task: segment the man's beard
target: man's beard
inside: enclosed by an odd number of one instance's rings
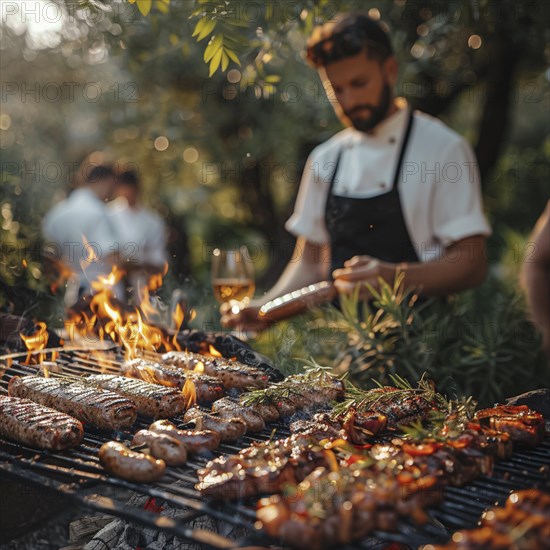
[[[353,110],[343,112],[351,122],[354,128],[362,132],[369,132],[372,130],[385,119],[390,109],[392,96],[391,91],[391,86],[385,81],[380,100],[377,106],[367,104],[356,106]],[[355,112],[359,112],[365,109],[369,109],[371,113],[370,117],[366,118],[356,117],[352,116]]]

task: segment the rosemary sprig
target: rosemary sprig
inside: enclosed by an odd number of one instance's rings
[[[241,403],[244,405],[250,405],[275,402],[289,399],[294,396],[299,397],[303,394],[305,390],[311,389],[322,390],[323,388],[332,389],[334,380],[338,379],[332,375],[330,367],[323,367],[312,359],[305,362],[307,363],[303,373],[289,376],[280,382],[261,390],[256,390],[245,393],[241,397]]]
[[[352,406],[360,412],[370,410],[382,405],[387,406],[392,403],[398,403],[405,398],[415,395],[423,397],[427,401],[433,403],[438,410],[447,410],[450,404],[443,395],[435,391],[434,387],[424,374],[418,382],[416,389],[404,378],[396,374],[390,376],[394,386],[383,386],[375,381],[378,387],[370,390],[364,390],[356,387],[347,380],[346,397],[343,402],[336,405],[335,410],[335,415],[345,414]],[[396,388],[392,391],[387,391],[388,387]]]
[[[401,427],[406,439],[417,441],[428,439],[444,442],[449,439],[457,436],[464,432],[466,425],[473,417],[477,404],[475,400],[471,397],[450,401],[446,412],[442,411],[436,410],[430,412],[425,426],[420,421],[411,423],[410,425]]]

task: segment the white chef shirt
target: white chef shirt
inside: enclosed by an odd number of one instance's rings
[[[478,165],[473,152],[466,140],[437,119],[420,112],[415,112],[412,131],[399,176],[399,193],[406,225],[413,245],[420,260],[424,262],[439,259],[445,248],[454,242],[473,235],[488,235],[492,232],[483,213]],[[378,125],[372,135],[349,128],[340,132],[314,150],[309,157],[303,174],[294,212],[285,226],[288,231],[315,244],[326,244],[331,241],[325,224],[325,209],[327,196],[339,151],[342,151],[337,176],[332,191],[334,195],[352,198],[367,198],[390,192],[408,119],[408,109],[402,106],[398,111]]]
[[[115,241],[114,234],[108,219],[105,205],[89,188],[79,188],[72,192],[67,199],[61,202],[48,212],[43,221],[42,227],[43,233],[55,259],[62,261],[72,272],[76,278],[77,285],[83,288],[89,288],[91,282],[100,275],[107,275],[111,269],[111,264],[106,261],[107,257],[113,252],[112,247]]]
[[[155,267],[162,268],[167,259],[166,246],[166,229],[163,221],[157,214],[143,207],[130,207],[125,198],[120,197],[109,203],[107,207],[109,218],[116,235],[121,261],[139,265],[151,265]]]

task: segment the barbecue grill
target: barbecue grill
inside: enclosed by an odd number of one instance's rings
[[[122,480],[106,473],[99,463],[97,452],[102,444],[115,438],[124,441],[131,441],[133,433],[149,425],[150,420],[140,418],[130,431],[106,433],[87,426],[84,440],[78,448],[61,452],[39,451],[8,440],[0,440],[0,474],[25,482],[56,491],[75,503],[122,518],[136,524],[154,528],[209,548],[233,548],[252,544],[266,546],[276,543],[255,527],[254,501],[250,500],[236,503],[209,503],[192,487],[197,480],[196,470],[204,466],[210,457],[192,456],[182,468],[168,468],[163,478],[155,484],[142,484]],[[441,543],[447,541],[454,530],[475,527],[484,508],[504,501],[511,490],[534,487],[549,490],[550,436],[538,448],[516,452],[511,459],[496,464],[492,477],[481,477],[461,488],[446,487],[442,504],[428,512],[432,521],[422,527],[401,522],[397,532],[375,532],[372,537],[357,544],[353,548],[373,548],[384,542],[395,542],[413,546],[429,543]],[[59,350],[56,361],[65,375],[81,376],[100,372],[117,374],[122,357],[114,350],[103,352],[100,359],[91,351]],[[106,487],[125,489],[156,499],[157,503],[184,510],[184,515],[176,520],[104,496]],[[0,393],[6,393],[9,380],[15,375],[35,374],[40,366],[24,364],[28,354],[17,354],[0,358]],[[284,437],[289,435],[288,427],[280,422],[268,426],[263,432],[245,436],[236,444],[223,444],[211,455],[232,454],[256,441],[265,441],[272,437]],[[249,534],[237,540],[232,540],[210,530],[194,528],[193,523],[202,516],[208,516],[221,523],[246,529]]]

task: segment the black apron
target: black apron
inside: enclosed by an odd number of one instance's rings
[[[402,164],[412,130],[414,118],[411,109],[406,129],[402,142],[391,190],[386,193],[370,198],[351,198],[333,195],[333,189],[343,151],[339,152],[330,183],[325,210],[325,219],[331,246],[331,274],[334,269],[343,267],[344,262],[357,255],[368,255],[383,261],[395,263],[406,262],[418,262],[419,258],[412,243],[405,221],[399,194]]]

